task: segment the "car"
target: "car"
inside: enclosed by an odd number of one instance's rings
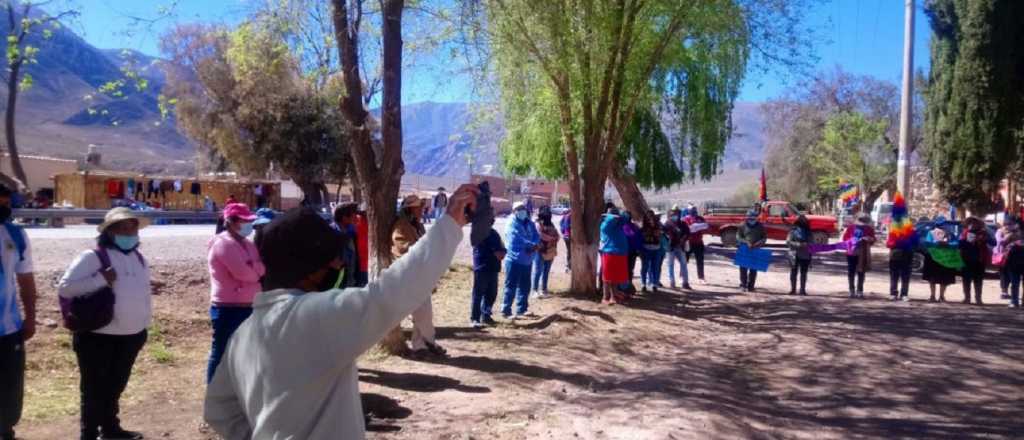
[[[553,215],[561,216],[567,214],[570,210],[570,208],[564,205],[556,205],[551,208],[551,211]]]
[[[963,227],[962,223],[958,221],[941,220],[938,224],[934,221],[931,220],[927,221],[920,221],[913,225],[918,236],[918,246],[915,251],[912,263],[912,271],[916,273],[922,272],[924,267],[926,247],[926,240],[928,232],[937,226],[947,231],[950,234],[952,246],[958,244],[960,235]],[[994,224],[986,222],[986,228],[988,231],[990,239],[990,247],[995,245],[995,237],[998,227]],[[988,270],[998,270],[994,266],[990,266]]]

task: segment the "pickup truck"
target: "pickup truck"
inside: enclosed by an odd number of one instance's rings
[[[704,217],[709,226],[709,234],[721,237],[723,245],[732,247],[737,245],[737,232],[739,227],[746,219],[746,214],[750,207],[724,207],[722,208],[710,208]],[[770,201],[762,204],[759,220],[764,224],[769,239],[778,240],[786,240],[789,232],[800,213],[790,203],[783,201]],[[807,215],[811,229],[813,242],[819,244],[827,244],[830,237],[836,236],[838,232],[836,218],[828,216]]]

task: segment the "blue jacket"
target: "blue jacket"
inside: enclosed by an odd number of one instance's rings
[[[491,272],[496,273],[501,271],[501,263],[495,254],[496,252],[505,251],[504,245],[500,236],[494,229],[491,229],[486,239],[477,246],[473,246],[474,267],[474,271],[479,272]]]
[[[528,219],[523,221],[513,218],[508,225],[506,235],[506,240],[508,244],[508,251],[506,256],[506,260],[518,265],[529,266],[533,264],[533,259],[536,252],[534,249],[540,242],[540,236],[533,221]]]
[[[622,226],[622,218],[618,216],[610,214],[605,214],[600,227],[600,252],[613,255],[629,255],[629,243]]]

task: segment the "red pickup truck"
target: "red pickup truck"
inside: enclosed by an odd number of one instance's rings
[[[704,217],[709,226],[709,234],[721,237],[724,246],[737,246],[737,231],[746,219],[746,214],[752,208],[746,207],[710,208]],[[800,213],[790,203],[783,201],[770,201],[762,204],[759,220],[764,224],[769,239],[778,240],[787,240],[789,232]],[[830,237],[836,236],[838,232],[836,218],[828,216],[807,215],[811,227],[813,243],[827,244]]]

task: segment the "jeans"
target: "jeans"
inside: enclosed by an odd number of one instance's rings
[[[670,280],[670,285],[675,286],[676,282],[675,271],[675,264],[678,260],[679,266],[679,272],[682,280],[682,284],[687,285],[689,284],[688,270],[687,263],[685,256],[685,252],[681,249],[674,249],[667,254]]]
[[[72,345],[76,355],[80,371],[81,417],[82,438],[95,438],[99,427],[105,430],[115,430],[120,428],[119,413],[119,400],[128,383],[137,355],[147,340],[147,331],[131,335],[110,335],[87,332],[74,333]]]
[[[14,427],[21,419],[24,394],[24,382],[26,361],[22,331],[18,331],[10,335],[0,336],[0,438],[14,438]]]
[[[744,268],[739,268],[740,274],[740,283],[743,288],[750,289],[754,289],[756,284],[757,275],[757,271]]]
[[[474,282],[472,290],[471,309],[470,321],[475,322],[479,322],[483,319],[491,318],[493,306],[497,296],[499,272],[474,272]]]
[[[252,307],[231,307],[211,306],[209,311],[213,330],[213,337],[211,349],[208,362],[207,375],[207,384],[211,383],[217,367],[226,351],[230,338],[240,325],[252,314]]]
[[[985,266],[977,266],[967,265],[962,270],[962,278],[964,297],[966,302],[970,302],[972,285],[973,285],[976,301],[980,305],[982,301],[982,289],[985,271]]]
[[[890,295],[894,298],[898,297],[903,298],[908,296],[912,267],[912,260],[907,258],[907,261],[890,261]]]
[[[1005,293],[1009,292],[1010,282],[1010,271],[1005,265],[1000,268],[999,272],[1000,278],[1000,284],[1001,292]]]
[[[658,262],[658,254],[661,252],[657,250],[651,250],[643,249],[640,254],[641,262],[641,283],[643,287],[648,285],[655,286],[656,282],[659,278],[656,274],[656,269]]]
[[[1011,289],[1011,305],[1019,306],[1021,304],[1020,299],[1020,286],[1023,274],[1023,273],[1015,269],[1008,270],[1009,274]]]
[[[516,314],[520,315],[526,313],[528,309],[528,305],[530,285],[531,266],[518,264],[508,261],[505,265],[505,269],[506,277],[504,285],[505,289],[502,313],[506,317],[511,315],[514,300],[518,305]]]
[[[690,250],[686,252],[686,259],[688,264],[691,256],[695,257],[696,263],[697,274],[699,280],[705,280],[704,271],[705,247],[702,243],[699,245],[691,245]]]
[[[661,276],[665,258],[667,253],[663,250],[660,250],[655,253],[655,258],[654,265],[652,269],[653,281],[652,279],[651,284],[661,287]]]
[[[847,258],[848,280],[850,293],[851,292],[863,293],[866,274],[862,272],[857,272],[858,261],[858,257],[848,255]]]
[[[566,268],[571,270],[572,250],[571,239],[568,237],[562,237],[565,244],[566,250]]]
[[[799,291],[803,295],[806,291],[806,284],[809,270],[811,263],[811,259],[802,259],[796,258],[793,262],[790,273],[791,292],[797,292],[797,277],[799,273],[800,288]]]
[[[553,260],[544,260],[541,255],[537,253],[534,260],[533,275],[533,290],[547,292],[548,288],[548,283],[550,271],[552,266]]]

